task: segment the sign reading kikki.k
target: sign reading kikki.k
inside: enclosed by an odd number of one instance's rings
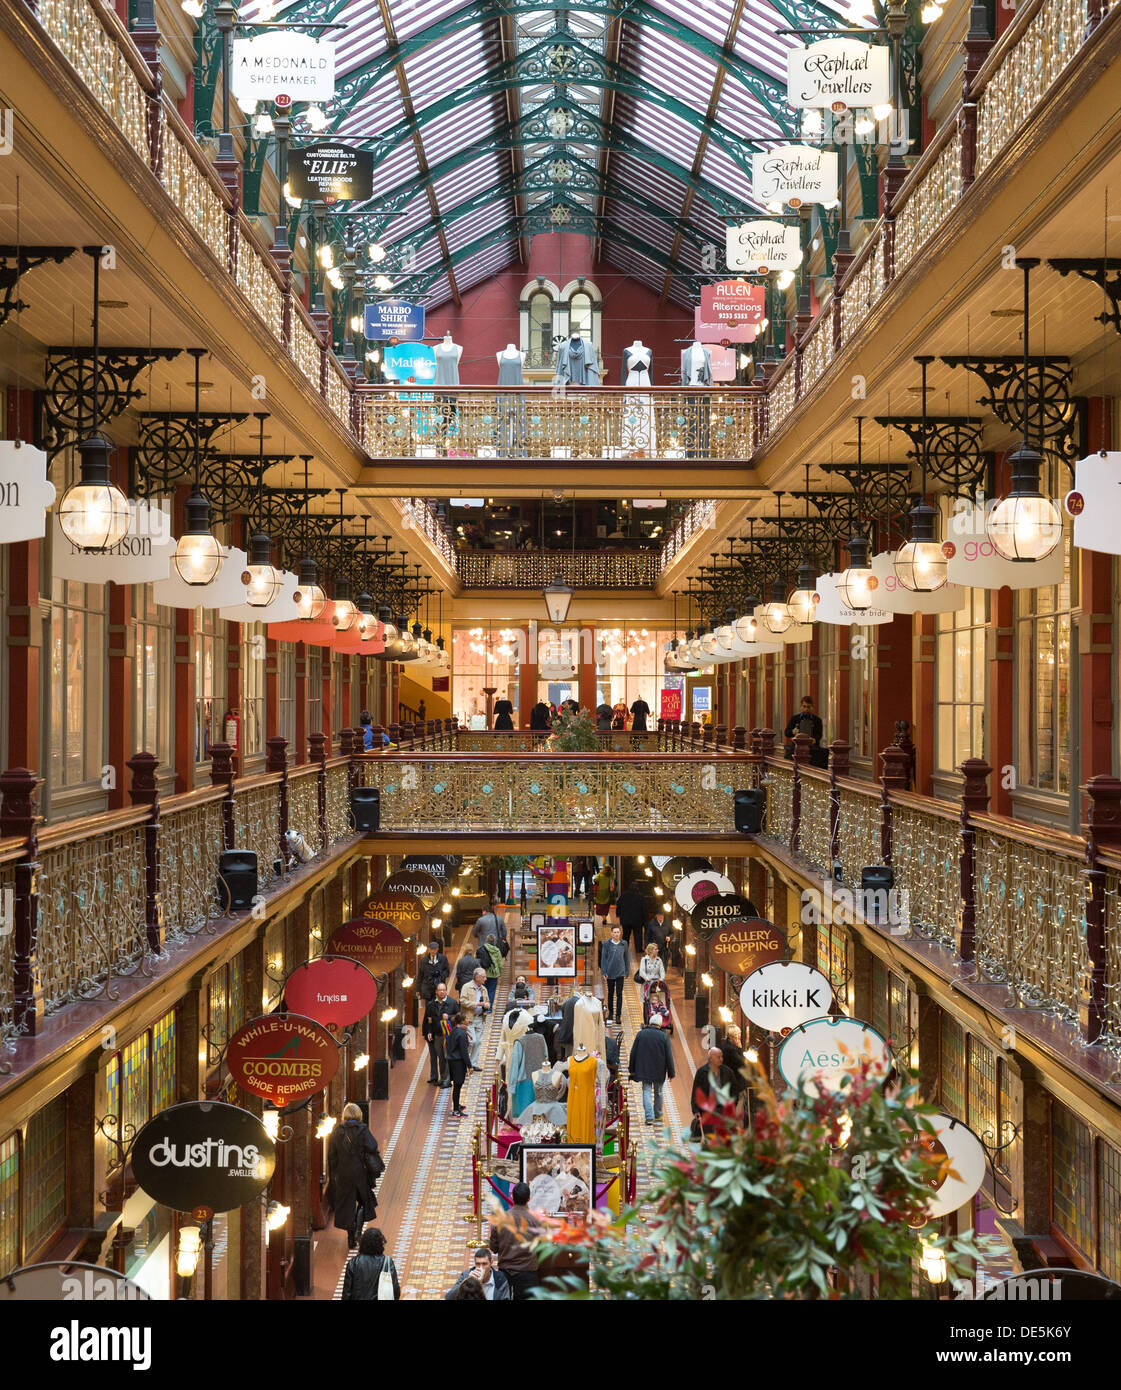
[[[768,1031],[781,1033],[828,1014],[833,998],[833,992],[827,978],[814,968],[799,962],[778,961],[759,966],[748,975],[740,990],[740,1007],[751,1023]]]
[[[257,1017],[244,1025],[230,1038],[226,1052],[226,1064],[231,1076],[239,1086],[280,1108],[302,1100],[323,1090],[333,1078],[339,1066],[339,1046],[328,1030],[314,1020],[292,1012]]]

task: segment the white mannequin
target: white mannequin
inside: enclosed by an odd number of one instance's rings
[[[443,348],[455,348],[457,355],[457,360],[462,359],[463,350],[462,346],[454,342],[452,334],[449,331],[445,333],[442,344]]]
[[[655,423],[651,395],[627,395],[624,399],[622,446],[626,456],[652,455],[655,447]],[[652,351],[637,337],[623,353],[624,386],[646,388],[652,385]]]
[[[501,363],[503,358],[510,359],[514,357],[519,357],[524,365],[525,353],[521,351],[513,343],[508,343],[505,348],[496,354],[496,359]]]
[[[701,373],[703,372],[705,358],[703,345],[698,341],[694,341],[691,346],[689,359],[690,373],[690,384],[695,385],[700,384]]]
[[[451,332],[446,331],[442,340],[435,350],[437,369],[435,384],[439,386],[459,386],[459,366],[463,353],[463,348],[454,342]]]

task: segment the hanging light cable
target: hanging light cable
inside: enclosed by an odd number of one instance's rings
[[[185,502],[186,530],[179,539],[173,556],[176,569],[183,582],[193,587],[203,587],[210,584],[218,574],[225,557],[224,549],[212,532],[210,525],[210,504],[201,487],[200,413],[200,365],[205,349],[191,349],[195,364],[193,430],[194,464],[194,482],[192,491]]]
[[[837,592],[842,604],[851,610],[862,611],[869,609],[872,605],[874,591],[879,582],[872,572],[869,559],[869,540],[861,529],[862,497],[861,489],[862,467],[862,417],[856,417],[858,452],[855,491],[856,508],[853,525],[853,532],[848,540],[849,564],[837,580]]]
[[[251,606],[264,608],[272,604],[279,593],[282,582],[281,573],[271,563],[271,538],[262,528],[249,537],[247,544],[248,563],[241,580],[246,587],[246,602]],[[259,427],[259,455],[257,485],[257,520],[260,525],[262,511],[263,478],[265,470],[264,451],[264,422],[268,418],[266,413],[258,413]]]
[[[788,631],[793,624],[794,619],[785,597],[786,588],[781,579],[777,578],[772,582],[770,600],[765,604],[762,615],[762,624],[770,633],[778,635]],[[781,503],[782,491],[777,491],[776,496],[778,507],[778,518],[781,532]]]
[[[338,632],[350,631],[358,621],[358,611],[350,596],[350,585],[349,580],[345,574],[333,583],[334,594],[332,612],[332,624]],[[339,488],[339,520],[340,556],[344,539],[345,517],[344,508],[345,488]]]
[[[922,401],[921,490],[919,501],[911,508],[911,539],[903,544],[896,553],[894,561],[895,575],[904,587],[913,592],[932,592],[944,586],[947,581],[948,560],[937,537],[938,513],[926,500],[926,486],[929,443],[927,420],[927,367],[932,358],[920,356]]]

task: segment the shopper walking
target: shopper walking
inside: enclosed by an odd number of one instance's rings
[[[455,988],[457,992],[461,991],[466,982],[472,979],[476,970],[480,964],[478,957],[465,947],[464,954],[458,959],[455,969]]]
[[[613,876],[608,866],[604,865],[596,874],[593,880],[593,894],[596,916],[604,918],[608,916],[614,897],[614,887]]]
[[[671,1043],[656,1015],[637,1032],[632,1045],[628,1067],[630,1079],[641,1083],[644,1113],[647,1125],[652,1125],[663,1117],[663,1088],[666,1080],[675,1078],[675,1068]]]
[[[722,1049],[718,1046],[709,1049],[707,1060],[695,1073],[692,1086],[691,1107],[693,1112],[692,1131],[693,1138],[705,1138],[726,1122],[719,1112],[721,1105],[733,1103],[734,1073],[725,1063]],[[717,1111],[704,1110],[703,1102],[715,1102]]]
[[[649,986],[656,981],[664,981],[666,977],[665,966],[659,955],[659,949],[656,943],[652,941],[647,946],[639,962],[638,973],[644,994],[648,993]]]
[[[437,985],[448,980],[450,972],[450,966],[439,939],[433,938],[429,944],[427,953],[418,963],[416,974],[417,993],[419,998],[427,1003],[435,997]]]
[[[485,973],[485,987],[487,992],[489,1006],[493,1007],[498,982],[503,966],[503,955],[493,935],[488,937],[479,954],[480,963]]]
[[[451,1028],[451,1021],[459,1011],[459,1005],[448,996],[447,985],[442,982],[436,986],[435,998],[426,1003],[422,1025],[422,1034],[428,1046],[430,1059],[430,1073],[428,1084],[445,1088],[451,1085],[448,1075],[445,1048],[445,1039]]]
[[[400,1283],[394,1262],[385,1252],[386,1242],[383,1232],[374,1226],[363,1231],[356,1256],[349,1260],[345,1270],[341,1299],[345,1301],[400,1300]]]
[[[664,956],[669,930],[666,920],[666,913],[662,907],[658,905],[646,926],[644,946],[654,944],[658,946],[660,956]]]
[[[464,984],[459,997],[461,1011],[467,1020],[470,1042],[469,1065],[472,1070],[481,1070],[481,1049],[486,1017],[490,1007],[490,1003],[486,986],[486,973],[482,967],[476,967],[473,978]]]
[[[603,943],[601,962],[601,967],[607,989],[606,1015],[617,1024],[621,1022],[622,995],[623,983],[630,971],[630,958],[627,945],[622,940],[622,931],[620,925],[616,924],[612,927],[609,939]]]
[[[352,1101],[343,1108],[340,1124],[333,1129],[328,1144],[328,1201],[333,1213],[334,1228],[348,1231],[348,1248],[354,1249],[363,1223],[376,1217],[375,1185],[385,1167],[375,1138],[364,1121],[361,1108]]]
[[[537,1256],[530,1247],[530,1243],[545,1230],[544,1226],[528,1209],[530,1190],[528,1184],[518,1181],[511,1190],[511,1206],[498,1220],[491,1223],[488,1245],[495,1254],[498,1270],[508,1279],[514,1301],[527,1301],[533,1288],[540,1284]]]
[[[477,943],[481,944],[485,942],[488,936],[493,936],[496,941],[505,935],[504,925],[493,910],[492,906],[488,901],[483,912],[476,921],[474,931]]]
[[[452,1021],[453,1025],[445,1043],[445,1052],[452,1085],[452,1116],[456,1118],[462,1117],[467,1113],[461,1104],[462,1088],[470,1066],[470,1047],[471,1041],[468,1033],[466,1016],[459,1012]]]
[[[646,919],[646,903],[638,883],[632,880],[619,896],[616,905],[616,916],[622,928],[624,941],[633,946],[636,953],[643,948],[643,930]]]

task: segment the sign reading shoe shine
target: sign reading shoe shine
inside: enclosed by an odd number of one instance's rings
[[[889,50],[887,46],[866,43],[854,38],[823,39],[802,49],[790,49],[787,55],[787,99],[797,109],[831,109],[838,112],[854,108],[869,108],[890,101]]]
[[[838,188],[838,158],[837,153],[804,145],[788,145],[769,151],[757,152],[752,155],[752,191],[755,198],[766,205],[786,204],[795,208],[813,203],[828,204],[836,201]]]
[[[250,37],[234,39],[232,46],[231,91],[241,104],[273,101],[279,96],[287,96],[294,101],[317,102],[331,101],[335,93],[335,52],[333,43],[296,30],[260,32]]]
[[[795,225],[767,220],[756,220],[726,228],[726,260],[729,269],[763,274],[797,268],[801,264],[802,256],[799,228]]]
[[[254,1200],[269,1185],[276,1165],[276,1148],[260,1119],[242,1108],[219,1102],[188,1102],[164,1109],[139,1131],[130,1153],[130,1163],[139,1187],[154,1200],[174,1210],[194,1213],[199,1220],[218,1212],[227,1212]]]

